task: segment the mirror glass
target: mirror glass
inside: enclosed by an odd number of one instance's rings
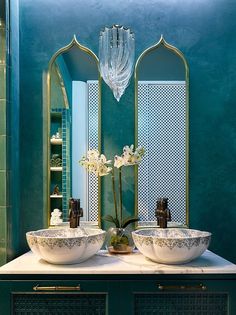
[[[136,126],[135,131],[136,145],[142,145],[145,149],[145,156],[137,171],[136,192],[136,210],[140,220],[138,225],[142,226],[151,225],[157,225],[157,220],[155,216],[155,211],[157,199],[161,197],[168,198],[168,207],[171,212],[171,221],[168,226],[188,225],[188,84],[188,67],[185,59],[182,53],[176,48],[166,43],[162,36],[160,42],[144,51],[137,60],[135,71],[136,97]]]
[[[64,222],[68,221],[69,209],[69,200],[71,197],[80,199],[83,210],[83,216],[80,221],[89,221],[97,224],[99,220],[99,200],[98,196],[99,186],[98,180],[96,176],[92,174],[87,174],[86,170],[79,165],[79,161],[86,153],[88,149],[99,149],[99,128],[100,94],[98,64],[98,60],[95,54],[90,50],[82,45],[81,46],[75,37],[69,45],[59,50],[52,58],[49,64],[48,79],[48,85],[49,133],[48,137],[49,141],[49,151],[48,155],[49,165],[49,183],[48,187],[49,203],[49,220],[53,209],[59,209],[62,213],[62,218]]]

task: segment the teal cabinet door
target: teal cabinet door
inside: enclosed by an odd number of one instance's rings
[[[0,295],[0,303],[2,311],[2,315],[14,314],[15,315],[41,315],[50,314],[67,315],[71,314],[90,315],[105,315],[110,313],[108,303],[109,297],[108,286],[108,282],[88,281],[46,281],[38,280],[36,281],[8,281],[0,283],[1,294]]]
[[[75,280],[62,280],[61,276],[59,280],[41,280],[46,277],[42,275],[40,280],[0,280],[0,314],[3,315],[43,315],[47,314],[54,315],[144,315],[211,315],[236,315],[236,280],[220,278],[214,279],[209,279],[206,277],[198,278],[189,276],[188,281],[186,277],[181,278],[171,277],[167,280],[163,277],[159,278],[153,275],[153,279],[143,277],[142,280],[135,280],[140,277],[130,279],[124,275],[112,278],[108,275],[103,278],[91,280],[85,277],[81,280],[75,276]]]
[[[54,315],[106,315],[110,314],[114,315],[118,315],[122,314],[122,309],[124,302],[123,295],[125,296],[124,292],[121,289],[121,281],[111,281],[105,280],[101,281],[97,280],[92,281],[80,280],[73,281],[69,280],[49,280],[11,281],[5,280],[7,281],[0,281],[0,301],[1,315],[6,315],[10,314],[19,315],[43,315],[47,314]]]
[[[206,280],[202,279],[196,280],[170,280],[158,281],[160,280],[150,281],[133,281],[132,284],[132,314],[139,315],[160,315],[158,314],[167,315],[177,314],[184,315],[235,315],[236,313],[236,285],[235,280]]]

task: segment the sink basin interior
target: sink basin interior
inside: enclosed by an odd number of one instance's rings
[[[27,232],[26,235],[27,241],[30,248],[36,255],[45,260],[51,263],[56,264],[71,264],[83,262],[95,254],[99,250],[100,250],[104,242],[105,238],[106,232],[100,229],[84,228],[77,228],[73,229],[69,228],[61,228],[57,229],[47,229],[35,231]]]
[[[211,237],[211,233],[203,231],[189,229],[177,228],[170,228],[164,229],[157,228],[153,229],[143,229],[132,232],[132,235],[136,246],[143,255],[149,258],[154,261],[161,263],[170,264],[179,264],[186,263],[200,256],[208,247],[210,243]]]
[[[30,234],[38,237],[47,238],[65,238],[65,239],[69,238],[80,237],[85,236],[101,234],[100,233],[101,230],[95,229],[89,229],[83,228],[79,227],[81,228],[69,228],[49,229],[45,229],[31,232],[27,232]]]
[[[174,228],[169,228],[163,229],[158,228],[154,229],[144,229],[136,231],[135,230],[135,234],[143,236],[152,237],[162,238],[167,239],[186,239],[200,237],[207,236],[212,233],[203,231],[190,229]]]

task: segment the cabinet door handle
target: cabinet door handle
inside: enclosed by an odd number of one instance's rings
[[[158,284],[158,289],[161,291],[203,291],[207,290],[207,287],[205,285],[201,284],[193,286],[189,285],[164,285]]]
[[[74,286],[41,286],[37,285],[33,287],[33,290],[36,291],[80,291],[80,285]]]

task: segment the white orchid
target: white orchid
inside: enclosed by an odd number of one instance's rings
[[[142,147],[138,147],[134,152],[134,145],[129,146],[125,146],[123,149],[123,153],[121,156],[117,156],[117,154],[114,159],[114,166],[118,168],[119,168],[122,166],[127,166],[136,165],[140,163],[142,158],[144,154],[144,148]]]
[[[100,157],[100,154],[98,150],[90,150],[87,152],[87,156],[83,156],[79,163],[88,170],[89,173],[92,173],[96,175],[97,176],[104,176],[109,174],[112,170],[112,168],[106,165],[111,163],[111,161],[107,160],[105,156],[105,155],[102,154]]]
[[[114,167],[119,168],[124,165],[124,159],[121,157],[117,155],[115,155],[114,160]]]
[[[79,163],[88,170],[89,173],[93,173],[97,176],[105,176],[111,173],[113,194],[115,211],[115,216],[108,215],[104,217],[105,220],[114,223],[118,227],[125,227],[130,223],[138,221],[138,218],[135,216],[127,218],[123,220],[122,214],[123,210],[122,199],[122,167],[125,166],[138,165],[140,162],[144,154],[144,147],[138,147],[134,152],[134,145],[129,146],[125,145],[123,149],[123,153],[121,156],[115,155],[114,160],[114,167],[110,167],[107,165],[111,164],[111,160],[107,160],[106,156],[103,154],[100,155],[99,151],[94,149],[87,152],[87,156],[83,156]],[[120,213],[118,217],[118,211],[116,195],[115,182],[115,168],[119,169],[118,170],[119,176],[119,199]]]
[[[97,169],[94,173],[98,176],[105,176],[109,174],[112,170],[112,168],[110,167],[108,167],[104,164],[100,164]]]
[[[88,149],[87,155],[87,159],[92,162],[93,161],[97,161],[99,157],[99,151],[94,149],[90,149],[89,151]]]

